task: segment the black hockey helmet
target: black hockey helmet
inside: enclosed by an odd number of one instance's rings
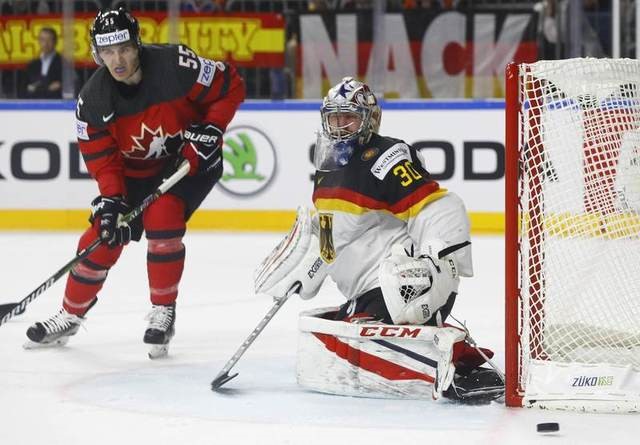
[[[128,12],[123,7],[116,9],[98,11],[90,30],[92,54],[96,63],[102,66],[103,62],[98,53],[99,48],[132,41],[138,49],[141,47],[140,32],[138,21]]]

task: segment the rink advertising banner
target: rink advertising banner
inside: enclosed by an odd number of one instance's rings
[[[286,230],[293,221],[295,208],[300,204],[311,205],[314,167],[312,162],[316,133],[320,128],[319,102],[271,102],[249,101],[237,113],[225,134],[223,151],[224,175],[190,222],[190,227],[238,230]],[[86,226],[88,204],[98,193],[97,185],[88,175],[77,146],[73,102],[0,102],[0,120],[3,130],[0,142],[0,229],[77,229]],[[439,101],[397,102],[382,102],[383,112],[381,134],[402,138],[423,153],[432,176],[444,187],[462,196],[470,213],[474,232],[497,232],[502,231],[504,158],[504,105],[502,101],[475,101],[443,102]]]
[[[232,61],[240,66],[281,67],[284,62],[284,19],[282,15],[261,13],[243,13],[241,14],[219,14],[203,16],[188,14],[181,15],[177,28],[180,43],[187,45],[203,57],[218,60]],[[57,31],[59,38],[56,48],[59,52],[63,52],[62,20],[60,15],[39,15],[37,16],[10,16],[0,17],[0,68],[22,67],[31,60],[38,57],[38,33],[42,27],[51,27]],[[77,14],[73,23],[74,46],[74,59],[77,66],[95,66],[90,49],[89,29],[95,15],[91,14]],[[140,12],[135,14],[140,26],[142,43],[164,43],[169,41],[169,23],[166,14],[146,12]]]
[[[536,27],[538,14],[531,12],[466,12],[452,11],[435,13],[424,10],[414,10],[401,13],[383,14],[377,22],[371,13],[334,14],[304,14],[299,16],[298,30],[300,38],[299,59],[297,73],[302,85],[298,92],[305,98],[317,98],[322,96],[330,85],[337,83],[343,76],[356,74],[377,92],[386,97],[409,99],[414,98],[478,98],[503,97],[504,67],[508,62],[531,62],[537,59]]]

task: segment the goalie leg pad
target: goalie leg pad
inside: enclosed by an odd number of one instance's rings
[[[451,327],[439,328],[434,337],[434,342],[441,354],[437,369],[437,377],[433,389],[433,398],[437,399],[441,397],[444,391],[448,389],[453,381],[456,369],[453,363],[454,346],[458,343],[463,342],[466,336],[464,331]]]
[[[297,377],[299,385],[320,392],[343,395],[382,398],[434,399],[434,383],[441,379],[437,386],[441,392],[447,389],[454,377],[455,369],[452,363],[453,347],[456,339],[464,338],[464,332],[455,328],[440,328],[428,326],[394,325],[369,322],[349,322],[333,320],[337,308],[326,308],[302,313],[299,322],[300,334],[297,362]]]

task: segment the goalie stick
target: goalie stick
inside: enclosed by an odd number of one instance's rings
[[[276,299],[275,303],[235,353],[211,383],[211,387],[212,391],[217,391],[227,382],[236,377],[238,373],[232,374],[230,377],[229,372],[242,356],[270,321],[289,298],[292,295],[300,292],[301,288],[300,282],[295,282],[288,290],[283,297]]]
[[[27,305],[33,301],[73,268],[78,263],[94,251],[101,243],[101,239],[96,239],[90,245],[78,252],[76,256],[41,284],[27,296],[17,303],[6,303],[0,305],[0,326],[8,321],[14,316],[23,313]],[[168,178],[151,194],[144,199],[140,205],[123,217],[122,221],[126,223],[130,222],[140,215],[147,207],[182,179],[189,171],[189,164],[186,160],[180,166],[176,172]]]

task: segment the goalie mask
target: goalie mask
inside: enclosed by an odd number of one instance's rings
[[[343,167],[348,163],[355,149],[369,141],[372,133],[377,133],[380,125],[381,111],[376,98],[367,85],[350,77],[344,77],[342,81],[330,89],[323,101],[321,109],[321,116],[323,132],[316,145],[314,160],[315,165],[318,170],[331,170]]]
[[[332,171],[337,170],[347,165],[355,149],[355,145],[347,141],[333,141],[326,136],[323,132],[318,132],[317,137],[314,154],[314,165],[317,171]]]
[[[130,42],[133,42],[136,48],[140,49],[141,45],[139,23],[128,11],[121,7],[116,10],[109,10],[99,11],[90,29],[91,44],[92,56],[98,65],[104,65],[103,61],[98,52],[99,48]]]

